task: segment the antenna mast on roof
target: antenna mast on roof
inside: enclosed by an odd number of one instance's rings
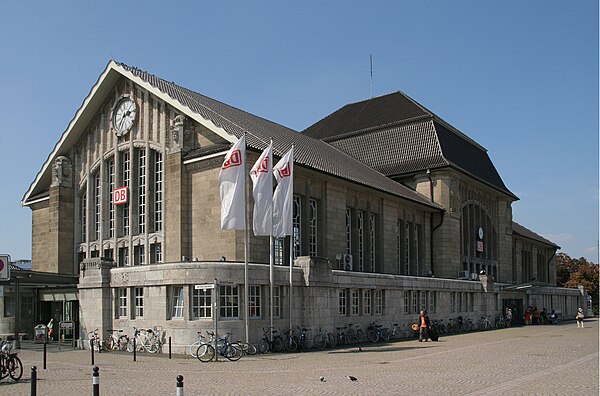
[[[370,82],[371,94],[371,98],[373,98],[373,67],[372,54],[370,54]]]

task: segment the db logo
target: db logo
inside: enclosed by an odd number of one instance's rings
[[[284,168],[278,169],[278,173],[281,178],[283,178],[291,176],[290,164],[287,162]]]
[[[240,150],[236,150],[231,154],[230,158],[225,161],[222,167],[223,170],[233,167],[240,166],[242,163],[241,153]]]
[[[255,175],[257,175],[261,173],[267,173],[269,170],[269,158],[267,157],[265,157],[260,164],[258,168],[254,172]]]
[[[128,202],[128,187],[122,187],[114,190],[112,194],[112,200],[114,205],[125,204]]]

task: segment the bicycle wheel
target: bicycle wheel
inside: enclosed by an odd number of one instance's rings
[[[275,336],[273,340],[273,351],[276,352],[282,352],[284,349],[284,344],[283,339],[279,336]]]
[[[128,336],[124,335],[123,335],[118,338],[118,350],[122,351],[126,351],[128,346],[129,340]]]
[[[325,337],[321,334],[317,334],[313,339],[313,345],[315,349],[324,349],[326,345],[326,341]]]
[[[363,343],[365,341],[365,337],[364,333],[362,329],[358,329],[357,331],[356,329],[356,338],[358,343]]]
[[[262,355],[268,352],[270,348],[268,340],[265,338],[263,338],[259,341],[258,345],[258,349]]]
[[[378,341],[379,340],[379,336],[377,332],[373,329],[368,329],[367,332],[367,337],[370,342],[374,343]]]
[[[242,352],[247,355],[255,355],[257,352],[257,348],[253,345],[249,343],[245,343],[241,344],[242,348]]]
[[[202,344],[197,348],[196,353],[196,358],[202,362],[209,362],[213,360],[215,355],[215,350],[213,346],[209,344]]]
[[[390,333],[389,329],[385,328],[382,328],[381,331],[381,339],[385,342],[389,341],[390,337]]]
[[[0,355],[0,380],[8,376],[9,375],[8,370],[5,370],[4,367],[7,367],[8,361],[7,363],[8,357],[9,356]]]
[[[243,354],[242,349],[240,345],[236,343],[232,344],[228,344],[226,347],[225,352],[224,354],[227,359],[231,361],[235,361],[239,360],[242,356]]]
[[[104,349],[108,351],[113,351],[111,350],[116,349],[115,346],[116,344],[111,335],[110,337],[105,339],[104,342]]]
[[[7,360],[8,366],[8,371],[10,376],[14,381],[18,381],[22,376],[23,372],[23,366],[21,360],[17,357],[19,356],[13,355],[15,356],[9,356]]]
[[[294,352],[297,351],[298,347],[297,341],[296,341],[295,337],[288,337],[285,342],[285,349],[290,352]]]
[[[327,345],[331,348],[335,348],[337,344],[337,340],[335,336],[331,333],[328,332],[327,335]]]
[[[356,331],[352,329],[350,329],[346,337],[346,340],[348,344],[354,344],[358,342],[356,334]]]
[[[346,335],[343,333],[339,333],[337,337],[337,344],[339,345],[343,345],[347,343]],[[349,344],[349,341],[348,342]]]

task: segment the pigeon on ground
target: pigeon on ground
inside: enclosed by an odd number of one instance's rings
[[[354,382],[355,381],[357,381],[357,378],[353,376],[347,376],[348,379]]]
[[[360,346],[358,349],[359,352],[362,352],[362,348]]]
[[[321,377],[319,378],[321,382],[325,382],[325,378],[323,376],[319,376]]]

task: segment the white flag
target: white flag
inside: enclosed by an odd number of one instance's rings
[[[226,155],[219,174],[219,180],[221,204],[221,228],[228,230],[243,230],[246,228],[245,211],[245,148],[246,146],[244,134],[231,148]]]
[[[273,202],[273,236],[277,238],[292,234],[293,230],[293,224],[292,220],[293,214],[293,146],[281,159],[275,166],[273,170],[274,175],[278,183],[274,193]]]
[[[272,165],[272,142],[263,152],[252,168],[250,174],[253,184],[254,209],[253,210],[253,228],[255,236],[267,236],[272,234],[272,206],[273,188]]]

